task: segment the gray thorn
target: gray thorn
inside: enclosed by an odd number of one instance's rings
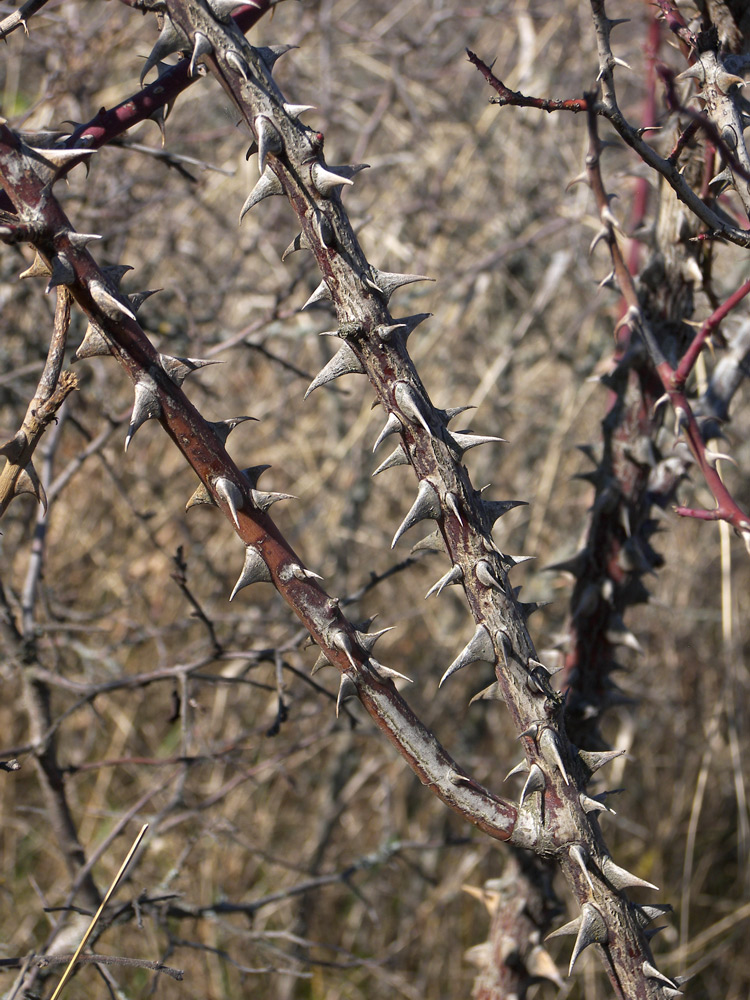
[[[364,374],[365,370],[362,364],[349,344],[344,343],[333,357],[311,382],[305,394],[305,399],[317,388],[333,381],[337,378],[347,374]]]
[[[659,891],[657,886],[645,880],[641,879],[628,871],[616,865],[610,857],[606,857],[601,864],[601,872],[616,889],[623,889],[631,887],[638,887],[647,888]]]
[[[134,435],[144,422],[150,419],[160,417],[162,410],[156,391],[155,382],[148,376],[144,376],[134,386],[134,403],[125,443],[125,451],[127,451]]]
[[[509,771],[505,777],[506,782],[511,777],[519,774],[529,772],[529,764],[527,760],[523,759]]]
[[[243,80],[247,83],[251,81],[251,71],[249,65],[240,53],[233,49],[227,49],[225,52],[226,63],[242,76]]]
[[[484,586],[502,592],[503,589],[501,583],[497,580],[492,572],[492,568],[490,564],[487,560],[479,560],[475,567],[475,573],[479,582]]]
[[[143,80],[150,70],[169,55],[175,52],[190,49],[189,41],[181,29],[177,27],[168,15],[164,19],[162,30],[154,46],[145,63],[140,76],[140,82],[143,86]]]
[[[241,489],[236,484],[226,477],[220,477],[215,480],[214,487],[217,496],[226,503],[229,508],[232,518],[237,529],[239,530],[238,510],[244,505],[244,496]]]
[[[240,576],[231,593],[229,600],[232,601],[240,590],[252,584],[259,582],[271,582],[272,578],[268,567],[257,550],[251,545],[246,546],[244,564]]]
[[[459,564],[454,564],[449,571],[437,581],[428,591],[425,596],[426,599],[433,595],[440,595],[447,586],[458,584],[463,578],[463,569]]]
[[[624,750],[604,751],[600,752],[592,751],[579,750],[578,753],[581,760],[591,774],[595,773],[599,769],[618,757],[622,756],[625,752]]]
[[[381,464],[372,474],[372,478],[382,472],[392,468],[410,464],[403,445],[399,444],[394,450]]]
[[[569,849],[569,856],[580,868],[590,887],[593,893],[594,887],[587,866],[587,860],[588,856],[586,851],[581,844],[574,844]]]
[[[332,295],[325,281],[323,279],[300,309],[303,310],[319,302],[332,300]]]
[[[421,409],[426,405],[416,391],[406,382],[400,381],[395,385],[394,398],[399,408],[411,424],[419,423],[431,437],[432,431]]]
[[[445,496],[445,501],[448,508],[454,515],[457,519],[460,525],[463,526],[464,522],[459,508],[456,495],[452,492],[447,492]]]
[[[547,727],[542,732],[539,738],[539,749],[546,758],[551,758],[561,775],[565,784],[569,784],[569,778],[560,753],[559,742],[558,736],[551,728]]]
[[[189,75],[191,78],[197,75],[198,63],[203,57],[213,52],[213,47],[207,35],[200,31],[196,31],[194,37],[194,44],[191,59],[189,66]]]
[[[459,432],[452,432],[450,437],[455,445],[455,450],[459,451],[459,457],[469,450],[476,447],[491,443],[507,443],[506,440],[496,436],[483,436]]]
[[[394,433],[402,431],[402,425],[398,418],[394,413],[390,413],[383,429],[379,435],[373,447],[373,454],[385,438]]]
[[[268,166],[263,172],[248,196],[242,207],[239,217],[239,222],[241,223],[245,215],[256,205],[261,201],[270,196],[279,195],[283,195],[283,188],[278,178]]]
[[[386,272],[371,268],[372,277],[366,276],[362,279],[368,287],[382,294],[387,302],[398,288],[417,281],[433,281],[436,280],[427,276]]]
[[[160,353],[159,358],[161,366],[169,377],[176,385],[181,386],[188,375],[205,367],[220,363],[219,361],[179,357],[162,354]]]
[[[529,773],[521,793],[519,805],[522,806],[528,795],[534,792],[544,792],[546,785],[546,781],[544,773],[537,763],[533,763],[530,768]]]
[[[648,961],[644,961],[642,967],[644,975],[651,979],[655,979],[671,989],[676,988],[676,983],[663,974],[650,963]]]
[[[353,679],[347,675],[342,673],[336,704],[336,716],[339,717],[340,709],[344,701],[358,696],[358,690],[357,685]]]
[[[134,312],[107,290],[103,283],[97,280],[94,280],[89,283],[89,291],[96,305],[108,316],[115,319],[120,319],[122,315],[135,321],[136,317]]]
[[[439,518],[441,511],[438,493],[428,480],[421,480],[416,500],[397,530],[390,547],[394,548],[399,539],[407,530],[420,521],[429,518],[435,519]]]
[[[440,688],[448,678],[469,664],[476,662],[482,662],[495,663],[496,655],[489,632],[483,625],[478,624],[472,638],[447,669],[439,682]]]
[[[310,169],[310,173],[311,181],[318,193],[325,197],[329,196],[333,190],[342,185],[352,186],[354,181],[350,178],[329,170],[320,163],[313,163]]]
[[[581,923],[571,957],[569,969],[570,976],[576,961],[582,952],[588,947],[594,944],[605,945],[608,940],[608,934],[606,924],[600,911],[593,903],[583,903],[582,910]]]
[[[266,158],[269,153],[277,155],[283,151],[283,140],[277,129],[270,119],[264,115],[257,115],[254,124],[257,138],[259,171],[263,174],[266,164]]]

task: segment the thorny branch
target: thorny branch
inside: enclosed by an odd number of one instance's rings
[[[584,948],[596,944],[618,997],[665,998],[678,995],[677,985],[655,969],[643,929],[658,908],[633,906],[621,890],[648,884],[620,868],[609,856],[595,818],[604,805],[586,794],[588,779],[614,755],[578,750],[566,736],[561,700],[550,684],[551,671],[538,659],[526,622],[537,606],[521,604],[507,577],[521,559],[500,551],[491,535],[492,524],[519,501],[487,501],[473,487],[461,459],[468,449],[500,440],[447,429],[462,408],[440,410],[433,405],[407,351],[408,336],[426,316],[393,317],[388,302],[400,286],[422,277],[381,272],[367,261],[343,209],[339,188],[350,185],[362,166],[328,167],[323,157],[324,137],[299,123],[303,107],[286,103],[272,76],[273,64],[280,53],[251,47],[230,19],[227,4],[214,0],[208,8],[194,0],[167,0],[165,26],[145,72],[173,50],[192,53],[180,64],[188,82],[204,64],[215,74],[253,132],[262,176],[242,208],[242,216],[269,195],[286,195],[303,231],[290,246],[312,250],[324,279],[309,301],[332,300],[343,347],[311,384],[309,392],[345,373],[366,373],[388,418],[376,445],[393,434],[400,442],[378,471],[408,464],[419,480],[418,496],[393,539],[423,520],[435,520],[438,531],[430,544],[447,552],[451,567],[429,592],[438,595],[449,585],[461,585],[475,620],[475,635],[443,674],[443,681],[475,661],[492,662],[498,679],[484,695],[505,701],[522,740],[526,759],[513,771],[526,777],[518,807],[493,795],[462,771],[399,695],[392,681],[402,675],[379,664],[371,654],[379,634],[356,629],[292,550],[266,511],[285,496],[258,490],[259,466],[240,473],[224,446],[238,419],[208,423],[183,395],[182,381],[206,362],[158,354],[137,323],[136,312],[146,293],[125,298],[115,275],[100,268],[86,248],[95,236],[76,232],[50,189],[64,169],[153,108],[149,103],[108,123],[86,148],[79,145],[95,126],[82,127],[54,147],[35,149],[31,141],[0,125],[0,176],[10,200],[0,231],[6,243],[32,243],[62,302],[69,292],[90,319],[81,357],[113,354],[135,384],[135,402],[125,447],[146,419],[158,420],[202,481],[189,503],[218,505],[245,545],[245,564],[232,596],[254,582],[272,582],[322,649],[322,662],[342,672],[337,706],[355,695],[424,783],[455,811],[497,839],[511,840],[559,863],[583,912],[559,932],[576,935],[571,967]],[[680,386],[641,315],[633,283],[621,257],[599,170],[595,114],[602,114],[716,234],[745,247],[750,238],[703,205],[671,161],[661,159],[621,116],[615,100],[609,34],[614,23],[606,19],[603,2],[593,2],[601,62],[602,97],[564,103],[528,98],[504,88],[503,103],[589,112],[592,148],[587,166],[618,278],[629,305],[628,321],[639,327],[676,408],[700,465],[712,463]],[[748,540],[750,526],[729,496],[716,493],[718,509]]]

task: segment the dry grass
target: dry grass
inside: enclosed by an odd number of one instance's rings
[[[174,677],[81,700],[62,685],[52,690],[68,798],[82,844],[90,854],[140,800],[122,834],[93,867],[99,886],[109,881],[139,823],[152,823],[145,849],[119,900],[176,893],[187,908],[281,896],[253,914],[166,918],[163,903],[106,932],[98,948],[186,968],[185,983],[159,978],[158,997],[420,998],[468,996],[473,975],[463,953],[486,934],[486,915],[460,888],[499,874],[503,851],[463,826],[417,784],[356,706],[335,720],[333,672],[316,675],[328,696],[307,681],[315,653],[299,647],[298,626],[270,588],[255,588],[226,603],[243,557],[229,527],[210,508],[182,512],[195,482],[155,421],[144,427],[124,457],[122,424],[50,505],[43,579],[35,610],[41,661],[63,680],[93,685],[172,667]],[[467,46],[492,60],[505,82],[528,93],[573,97],[592,84],[597,61],[587,4],[513,1],[470,7],[418,0],[397,4],[330,1],[281,7],[252,34],[253,43],[293,42],[301,48],[281,61],[276,76],[289,99],[317,104],[308,119],[325,132],[327,160],[371,164],[345,198],[369,257],[377,267],[435,275],[438,284],[408,286],[397,303],[404,313],[433,312],[409,344],[422,378],[437,406],[476,403],[471,427],[509,441],[468,455],[471,478],[495,497],[529,500],[500,523],[502,549],[537,555],[521,581],[531,597],[556,601],[533,621],[538,647],[548,647],[564,625],[569,583],[542,568],[573,552],[584,527],[590,487],[570,478],[586,466],[575,444],[596,440],[607,391],[588,380],[610,356],[617,297],[596,287],[607,265],[586,252],[595,225],[587,189],[564,187],[581,168],[586,139],[583,119],[488,107],[486,87],[464,57]],[[304,253],[278,260],[294,234],[284,199],[265,201],[237,231],[236,216],[257,171],[223,92],[204,79],[180,99],[167,124],[167,148],[233,173],[194,169],[195,183],[143,153],[113,147],[95,155],[89,179],[79,167],[61,198],[77,229],[104,233],[96,259],[133,264],[124,289],[163,288],[141,309],[144,325],[162,351],[224,360],[191,381],[188,393],[209,419],[253,414],[229,441],[241,464],[272,463],[262,485],[300,498],[273,510],[282,529],[335,594],[350,595],[409,552],[405,542],[392,554],[389,541],[415,490],[406,468],[369,478],[386,453],[370,455],[381,422],[363,378],[349,378],[302,401],[307,380],[329,356],[327,313],[297,311],[318,280]],[[669,517],[659,541],[667,566],[649,582],[653,600],[629,619],[647,653],[632,660],[622,682],[639,703],[609,714],[607,735],[632,751],[614,780],[626,787],[607,833],[617,861],[660,885],[677,912],[656,944],[666,973],[696,973],[689,996],[741,1000],[748,996],[748,821],[744,787],[748,567],[745,552],[731,540],[723,556],[718,528]],[[380,659],[415,678],[408,700],[462,763],[497,792],[518,754],[501,705],[465,705],[484,680],[473,674],[438,692],[436,681],[470,632],[469,616],[458,594],[422,600],[445,566],[431,555],[369,591],[352,612],[397,628],[382,641]],[[87,118],[133,91],[155,26],[123,6],[69,1],[49,3],[26,39],[16,32],[4,52],[3,114],[14,127],[34,128]],[[31,759],[21,753],[23,769],[2,779],[0,958],[40,950],[71,883],[45,815]],[[41,367],[54,307],[36,282],[17,283],[26,250],[0,251],[0,437],[14,433]],[[70,400],[54,460],[56,476],[107,423],[126,414],[132,390],[112,363],[98,359],[78,364],[82,390]],[[25,498],[10,507],[0,540],[2,585],[17,602],[29,561],[36,511]],[[621,102],[638,116],[647,7],[636,8],[616,42],[635,71]],[[27,744],[28,728],[17,671],[6,666],[0,724],[5,748]],[[213,623],[225,653],[220,660],[172,576],[176,547],[183,546],[190,588]],[[606,160],[606,179],[626,217],[635,163],[620,150]],[[561,997],[608,997],[591,957]],[[740,398],[729,432],[736,455],[750,468],[747,418]],[[371,861],[349,877],[298,896],[283,892],[320,874],[341,873],[368,856]],[[150,996],[152,973],[114,970],[125,997]],[[273,650],[281,650],[287,718],[273,736],[278,685]],[[86,967],[67,994],[103,995],[104,984]],[[723,253],[727,292],[743,263],[740,250]],[[748,475],[731,469],[728,476],[740,499],[748,500]],[[158,130],[147,122],[132,139],[158,148]],[[708,502],[698,482],[685,488],[685,499]],[[199,680],[185,670],[205,658]]]

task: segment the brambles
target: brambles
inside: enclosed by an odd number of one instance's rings
[[[614,56],[602,3],[593,4],[602,89],[559,111],[587,109],[586,181],[595,195],[594,248],[606,247],[627,308],[598,336],[588,287],[592,271],[566,245],[560,169],[580,160],[580,140],[559,141],[551,161],[521,175],[513,159],[532,133],[520,128],[506,161],[493,162],[488,132],[474,129],[476,77],[462,77],[465,122],[454,115],[437,161],[416,115],[412,155],[431,172],[400,190],[387,87],[375,99],[345,74],[319,114],[333,126],[305,125],[304,79],[281,83],[287,46],[249,44],[242,33],[269,5],[233,11],[189,0],[159,4],[160,35],[143,71],[150,99],[181,102],[215,77],[225,90],[196,115],[195,145],[223,170],[243,152],[235,126],[216,127],[216,105],[229,100],[261,176],[230,205],[225,179],[188,188],[198,148],[172,152],[164,110],[139,98],[50,139],[0,126],[0,172],[9,201],[1,224],[12,255],[28,243],[61,304],[70,292],[90,326],[77,355],[89,369],[66,421],[87,440],[87,461],[101,461],[106,479],[92,478],[81,525],[63,498],[82,461],[64,426],[46,455],[48,497],[60,497],[60,538],[84,548],[87,566],[62,558],[57,579],[44,522],[22,597],[6,590],[7,638],[32,720],[31,754],[74,882],[85,857],[61,774],[114,773],[105,798],[122,815],[124,774],[138,775],[133,817],[156,816],[142,856],[145,889],[124,914],[147,913],[160,956],[201,945],[236,964],[247,918],[282,902],[287,912],[250,936],[256,958],[241,969],[294,979],[321,963],[319,890],[415,851],[449,850],[441,811],[436,834],[405,840],[406,810],[395,823],[388,805],[391,765],[363,728],[348,736],[362,706],[424,784],[465,821],[560,868],[574,899],[570,967],[593,944],[619,997],[677,996],[688,944],[662,968],[649,949],[649,925],[661,908],[632,903],[623,890],[651,891],[660,864],[614,861],[598,824],[612,809],[599,769],[622,768],[600,716],[614,707],[624,729],[633,694],[646,693],[646,713],[674,696],[676,681],[642,674],[628,692],[612,680],[623,650],[641,648],[631,610],[646,600],[645,575],[659,566],[652,508],[669,503],[691,460],[662,429],[664,387],[724,520],[746,535],[743,510],[715,471],[721,453],[704,442],[684,383],[719,315],[689,344],[698,272],[708,286],[710,254],[690,255],[683,220],[654,240],[654,256],[642,270],[634,244],[625,259],[602,168],[598,112],[728,240],[743,248],[747,237],[711,205],[677,160],[663,157],[622,116],[614,96]],[[571,560],[569,537],[582,531],[583,493],[565,511],[559,469],[568,464],[566,425],[579,437],[579,376],[591,374],[614,327],[618,352],[604,380],[613,394],[600,445],[589,447],[594,501],[585,545]],[[152,160],[139,160],[123,192],[97,163],[108,142],[149,114],[166,134],[165,162],[182,176],[166,185]],[[542,649],[535,630],[553,583],[531,574],[520,600],[521,565],[537,553],[575,576],[567,654]],[[419,526],[429,533],[401,568],[423,559],[430,575],[424,591],[441,608],[398,642],[388,629],[414,613],[392,571],[391,548]],[[540,942],[551,915],[549,887],[522,941],[497,952],[523,992],[539,975],[557,983],[553,960]],[[472,178],[508,180],[515,172],[518,188],[490,213],[506,228],[462,231],[458,208],[472,198]],[[194,851],[208,833],[243,849],[198,894],[185,887]],[[341,341],[335,354],[288,342],[289,331],[318,332],[309,311],[295,317],[313,258],[323,278],[304,306],[331,309],[325,332]],[[382,795],[381,829],[335,828],[344,789],[354,796],[372,780]],[[321,649],[314,667],[339,669],[325,712],[277,591]],[[99,575],[112,612],[84,598],[86,613],[113,635],[57,642],[54,623],[73,636],[87,577]],[[58,757],[54,737],[76,727],[91,705],[109,721],[70,765]],[[421,310],[439,296],[420,285],[446,233],[467,251],[446,261],[442,318]],[[343,166],[328,151],[341,116],[365,117],[361,149]],[[288,838],[297,859],[300,827],[307,846],[301,884],[277,872],[267,845]],[[109,394],[128,454],[117,454],[87,401]],[[433,718],[443,683],[467,701],[505,701],[444,720]],[[508,717],[521,741],[520,785],[502,785],[509,755]],[[466,770],[438,740],[464,732],[477,766]],[[366,375],[377,402],[378,427],[361,406],[363,379],[344,397],[348,374]],[[114,357],[133,385],[135,401],[126,416],[116,374],[96,374]],[[320,784],[307,758],[339,739],[341,748]],[[415,69],[411,43],[394,56],[390,35],[381,50],[404,63],[389,76],[395,86]],[[233,794],[268,767],[267,789],[249,807]],[[178,450],[201,480],[177,503]],[[226,547],[215,510],[180,514],[187,507],[218,507],[243,546]],[[63,197],[62,177],[82,156],[91,161],[90,180],[71,174],[72,196]],[[111,256],[78,230],[91,214],[100,222]],[[140,768],[171,768],[162,784],[144,788]],[[484,493],[485,475],[499,467],[513,482]],[[205,368],[222,354],[243,359],[252,349],[254,364]],[[283,739],[285,748],[263,764],[262,736]],[[265,466],[235,459],[274,463],[273,491],[257,488]],[[245,411],[266,418],[227,439]],[[50,710],[51,691],[76,700],[57,716]],[[176,448],[163,452],[149,427],[164,427]],[[383,175],[367,198],[366,156]],[[345,947],[348,964],[363,962],[357,933]],[[384,462],[369,456],[388,437],[395,448]],[[49,472],[63,453],[67,463],[57,490]],[[121,953],[140,953],[138,936],[125,933]],[[499,447],[516,455],[513,472],[496,458]],[[48,561],[42,604],[36,597],[44,554]],[[168,864],[153,854],[169,830]],[[531,544],[516,549],[506,520]],[[175,69],[160,64],[172,51],[185,54]],[[301,777],[282,789],[294,757]],[[141,262],[132,275],[119,262],[133,254]],[[508,270],[495,293],[492,276],[504,261]],[[187,602],[195,621],[174,628]],[[397,487],[369,476],[391,469]],[[660,753],[669,755],[669,732],[658,732]],[[198,920],[195,939],[174,929]],[[544,526],[560,529],[553,554]],[[516,512],[536,492],[526,523]],[[588,210],[587,194],[574,193],[578,213]],[[517,418],[505,401],[518,385]],[[434,11],[430,31],[450,31]],[[148,707],[144,735],[131,726]],[[84,811],[103,808],[93,789]],[[352,217],[376,219],[361,234]],[[467,428],[466,400],[480,409]],[[91,904],[99,891],[86,867]],[[174,594],[163,586],[176,564]],[[666,827],[681,825],[676,805]],[[267,795],[281,802],[270,818]],[[310,521],[326,511],[324,531]]]

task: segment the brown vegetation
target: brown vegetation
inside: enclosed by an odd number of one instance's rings
[[[79,382],[41,438],[34,461],[48,498],[47,517],[30,495],[14,499],[3,518],[0,566],[3,760],[18,759],[21,769],[1,774],[4,881],[0,924],[6,988],[51,995],[59,967],[32,968],[24,982],[8,960],[72,952],[141,824],[151,824],[142,848],[96,932],[96,952],[184,969],[182,983],[144,967],[82,966],[69,990],[93,996],[356,998],[469,996],[479,963],[478,996],[489,978],[486,901],[501,932],[518,861],[505,847],[462,821],[416,781],[354,698],[335,708],[340,679],[332,669],[309,675],[318,652],[273,587],[249,587],[227,603],[244,558],[230,521],[206,504],[184,512],[197,480],[156,420],[147,421],[124,454],[133,386],[113,360],[96,356],[73,365]],[[467,453],[470,481],[492,499],[529,501],[501,518],[494,536],[503,553],[536,557],[512,573],[525,601],[552,601],[530,620],[543,663],[563,666],[577,723],[596,744],[625,749],[594,790],[624,787],[601,825],[616,862],[663,889],[658,898],[676,909],[653,946],[662,973],[690,978],[686,996],[744,1000],[750,987],[746,961],[750,827],[744,781],[748,559],[729,525],[675,516],[670,491],[690,463],[684,445],[674,449],[673,414],[649,427],[670,476],[662,495],[671,497],[654,542],[664,564],[645,578],[651,600],[621,607],[629,633],[615,692],[592,706],[578,698],[571,650],[580,639],[581,580],[547,567],[570,559],[584,544],[593,494],[580,444],[598,447],[613,391],[599,380],[612,372],[621,293],[599,283],[611,269],[606,242],[587,253],[603,217],[589,186],[565,187],[584,167],[593,142],[585,115],[487,104],[488,87],[464,53],[469,47],[516,93],[564,99],[592,94],[599,66],[590,4],[513,1],[482,6],[330,2],[276,6],[247,35],[253,45],[295,44],[273,73],[287,100],[316,105],[303,119],[324,134],[327,163],[369,163],[342,199],[369,260],[381,270],[434,276],[437,284],[411,283],[393,294],[398,316],[432,312],[409,339],[409,353],[435,407],[476,406],[451,427],[507,439]],[[409,550],[419,531],[389,546],[416,493],[411,468],[371,476],[396,441],[371,454],[385,417],[364,377],[344,377],[302,399],[311,380],[332,355],[330,310],[300,308],[321,278],[310,253],[282,255],[297,231],[287,198],[267,198],[237,226],[239,211],[258,175],[250,131],[210,73],[175,99],[164,133],[149,120],[100,150],[53,189],[75,229],[105,237],[88,248],[98,265],[130,264],[121,291],[162,290],[144,301],[137,318],[160,353],[223,361],[190,377],[186,394],[208,421],[248,415],[227,442],[240,468],[270,463],[257,488],[296,496],[271,509],[281,531],[353,622],[395,627],[377,644],[377,659],[415,682],[399,688],[416,714],[478,783],[516,803],[524,781],[503,778],[521,755],[510,715],[498,701],[467,702],[495,677],[489,664],[473,664],[438,689],[439,679],[475,629],[460,586],[422,600],[446,568],[445,555]],[[136,93],[143,60],[156,39],[155,20],[123,5],[51,0],[4,47],[2,115],[13,130],[68,129]],[[624,230],[644,222],[642,245],[620,238],[640,296],[684,339],[744,282],[746,248],[728,243],[690,244],[700,224],[675,206],[652,171],[622,144],[602,152],[601,175]],[[34,254],[22,240],[0,251],[0,442],[13,439],[35,394],[65,291],[42,294],[47,277],[18,281]],[[650,93],[664,135],[647,140],[666,157],[690,116],[665,109],[669,81],[650,79],[647,39],[675,76],[688,65],[652,6],[608,3],[608,15],[632,17],[613,34],[619,101],[632,123],[644,121]],[[739,386],[722,446],[738,463],[719,465],[732,496],[747,509],[750,450],[745,385]],[[612,988],[588,953],[563,985],[548,968],[527,996],[608,998]],[[725,322],[688,386],[692,401],[746,320],[742,302]],[[728,3],[705,10],[739,52],[747,30]],[[697,470],[678,486],[684,508],[712,508],[715,501]],[[706,136],[700,133],[681,167],[700,193]],[[662,272],[646,271],[668,223],[677,228]],[[65,364],[86,330],[86,315],[74,305]],[[546,892],[527,931],[548,927],[553,903]],[[581,912],[560,879],[560,924]],[[563,974],[570,958],[570,938],[548,945]],[[635,888],[633,899],[654,903],[654,894]],[[649,205],[638,215],[645,179]]]

